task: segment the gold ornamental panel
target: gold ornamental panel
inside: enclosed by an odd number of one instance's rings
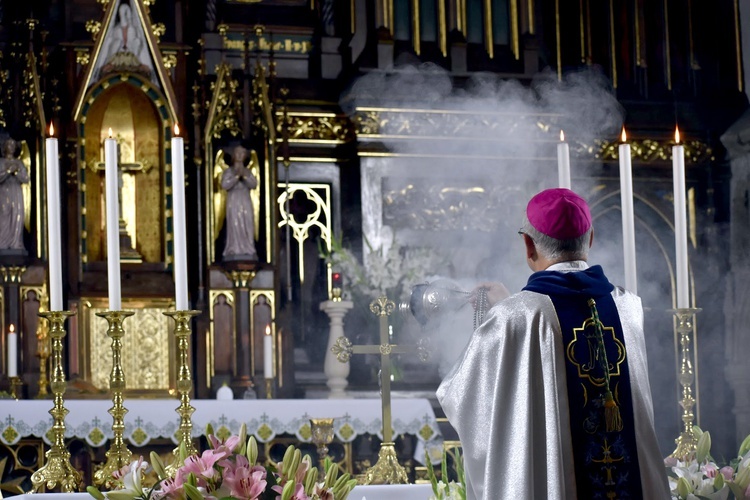
[[[520,187],[507,185],[491,186],[481,182],[440,180],[424,178],[409,178],[385,177],[383,181],[383,222],[397,229],[426,230],[466,230],[486,232],[491,231],[511,220],[515,220],[524,206],[525,195]]]
[[[133,311],[134,315],[124,321],[123,327],[125,331],[122,341],[122,362],[126,383],[126,390],[164,396],[172,388],[175,370],[175,346],[171,334],[174,322],[162,313],[175,309],[173,301],[165,299],[145,300],[123,300],[122,310]],[[82,298],[81,325],[84,340],[81,344],[87,348],[82,363],[86,368],[89,380],[97,389],[109,390],[109,383],[112,366],[111,340],[107,335],[107,322],[95,314],[108,310],[106,300],[98,299],[87,300]]]
[[[518,138],[546,141],[550,140],[549,131],[558,134],[564,115],[548,113],[524,114],[506,114],[494,112],[475,112],[452,110],[400,109],[392,108],[377,108],[363,107],[356,109],[352,119],[358,136],[374,138],[419,138],[423,139],[454,138],[487,140],[487,138],[512,140]]]
[[[302,112],[289,110],[287,114],[287,121],[289,129],[288,135],[290,143],[322,143],[337,144],[349,142],[355,139],[355,135],[352,123],[346,116],[331,113],[309,112]],[[277,138],[280,142],[283,132],[283,112],[277,111],[277,123],[276,127]]]

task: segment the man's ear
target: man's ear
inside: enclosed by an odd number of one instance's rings
[[[533,262],[537,260],[537,253],[534,242],[532,238],[526,234],[523,234],[524,244],[525,242],[527,259]]]

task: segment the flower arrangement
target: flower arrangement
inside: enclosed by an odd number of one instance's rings
[[[750,435],[745,438],[740,447],[737,457],[724,467],[718,465],[710,454],[711,440],[710,433],[702,431],[699,427],[693,426],[693,435],[697,440],[696,451],[683,462],[671,456],[665,459],[672,499],[689,500],[707,499],[716,500],[724,500],[733,498],[737,500],[750,499]]]
[[[412,286],[422,281],[445,263],[445,258],[429,248],[412,248],[401,246],[397,241],[394,233],[391,243],[386,249],[383,245],[375,249],[365,237],[367,249],[367,266],[363,266],[351,250],[344,248],[342,241],[333,239],[330,252],[326,252],[320,245],[320,256],[330,263],[333,269],[343,275],[343,286],[345,294],[351,293],[366,300],[366,304],[384,294],[391,300],[402,300],[407,298]]]
[[[443,450],[441,469],[441,479],[438,481],[428,452],[425,453],[428,476],[432,486],[433,494],[429,500],[466,500],[465,479],[462,456],[459,449],[455,448],[454,466],[457,476],[458,482],[449,479],[447,466],[448,456],[446,450]]]
[[[151,466],[141,458],[113,474],[117,488],[104,493],[91,486],[86,489],[96,500],[253,500],[257,499],[294,500],[345,500],[356,484],[356,480],[346,473],[339,475],[339,466],[326,458],[324,465],[325,472],[323,480],[319,481],[318,472],[309,455],[302,456],[300,451],[293,446],[288,447],[281,462],[267,469],[257,464],[258,448],[254,437],[245,440],[246,431],[243,424],[240,434],[221,440],[209,429],[207,436],[210,447],[201,454],[188,455],[184,446],[181,446],[177,466],[172,474],[168,472],[158,455],[152,452],[150,456]],[[145,485],[145,475],[152,466],[159,480],[151,486]]]

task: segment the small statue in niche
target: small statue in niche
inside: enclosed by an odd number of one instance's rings
[[[0,249],[25,250],[23,242],[24,215],[24,207],[23,184],[29,183],[29,174],[23,162],[14,156],[18,145],[15,140],[8,138],[3,144],[3,156],[0,160]]]
[[[257,260],[257,255],[254,238],[255,215],[249,191],[258,186],[258,181],[251,171],[252,167],[258,164],[256,152],[239,145],[232,149],[232,164],[223,171],[221,178],[221,188],[226,190],[226,243],[223,255],[224,260],[244,260],[253,261]],[[245,162],[249,156],[251,160],[250,165],[245,166]]]

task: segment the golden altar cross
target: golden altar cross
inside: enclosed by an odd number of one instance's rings
[[[381,361],[380,375],[383,437],[377,463],[366,471],[364,484],[406,484],[408,480],[405,469],[398,463],[393,436],[391,404],[391,355],[396,354],[410,353],[416,351],[422,361],[426,361],[429,354],[424,339],[420,340],[417,346],[401,346],[390,343],[388,316],[395,310],[395,303],[383,295],[370,304],[370,309],[379,319],[379,345],[352,345],[348,338],[344,336],[338,338],[330,350],[336,354],[338,361],[344,363],[348,362],[352,354],[373,354],[380,355]]]

